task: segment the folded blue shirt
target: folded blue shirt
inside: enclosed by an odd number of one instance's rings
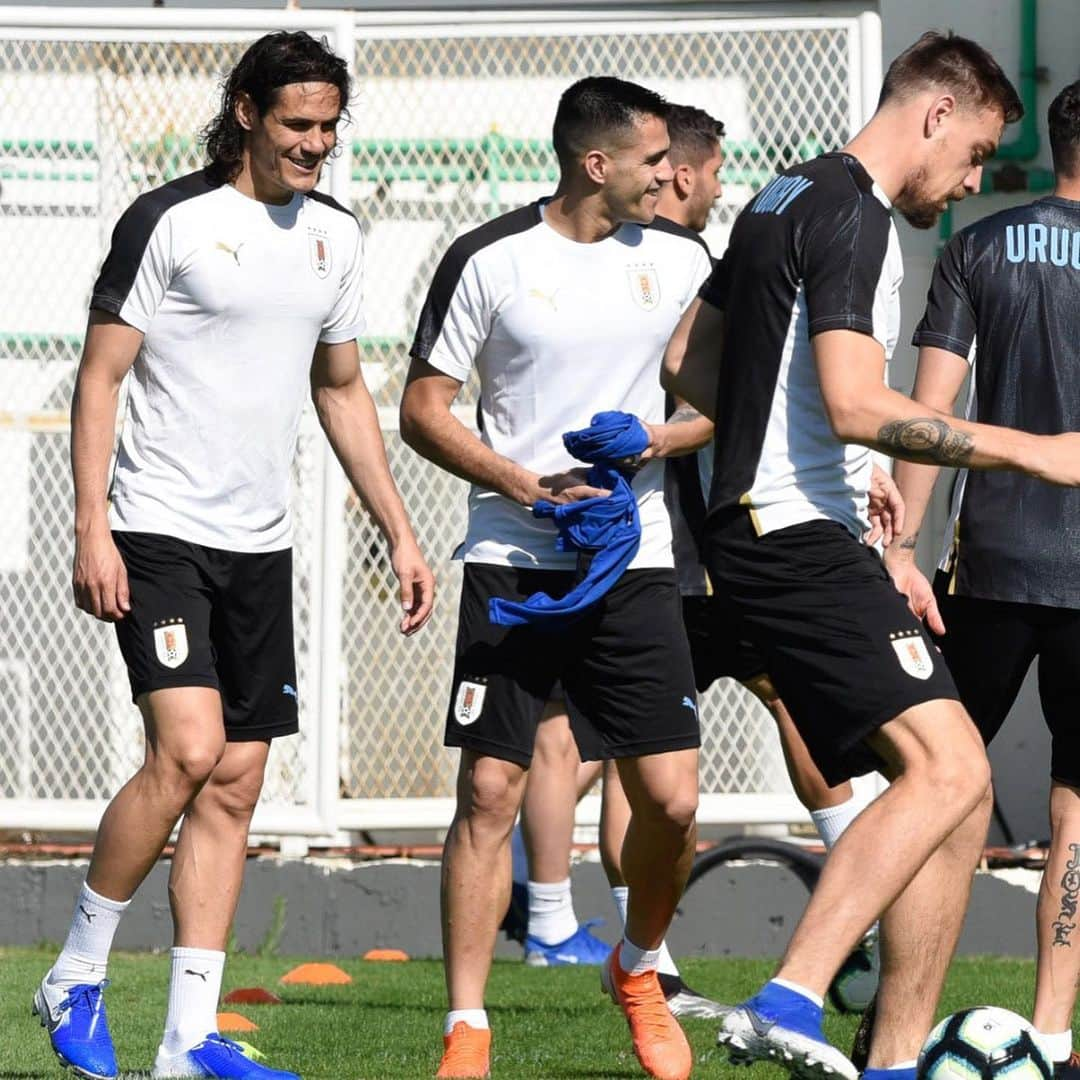
[[[649,444],[649,435],[637,417],[624,412],[611,411],[594,414],[590,428],[563,434],[565,448],[576,458],[593,464],[587,475],[588,485],[610,490],[612,494],[560,505],[541,499],[531,510],[536,518],[552,517],[558,531],[555,546],[558,551],[578,551],[590,556],[585,576],[563,597],[555,599],[540,591],[521,602],[492,597],[489,601],[489,618],[493,624],[507,626],[529,625],[556,631],[578,620],[610,590],[632,560],[640,545],[641,528],[636,496],[620,467],[627,468]]]

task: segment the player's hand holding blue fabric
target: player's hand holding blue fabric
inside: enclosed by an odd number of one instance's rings
[[[636,497],[627,479],[620,470],[634,463],[649,444],[649,434],[636,416],[623,412],[611,411],[594,414],[590,428],[564,433],[563,440],[568,451],[580,460],[594,463],[586,478],[589,485],[610,490],[610,495],[561,504],[540,500],[533,507],[534,517],[552,517],[558,530],[556,548],[561,551],[582,551],[592,556],[585,577],[562,598],[555,599],[540,591],[521,603],[493,597],[489,604],[489,617],[495,625],[513,626],[529,624],[556,631],[583,616],[616,582],[639,549],[641,529]]]

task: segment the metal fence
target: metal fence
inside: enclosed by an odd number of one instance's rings
[[[365,371],[379,406],[392,468],[440,579],[441,602],[430,626],[408,642],[397,636],[394,581],[377,531],[353,498],[310,416],[303,427],[296,471],[296,623],[302,736],[275,744],[255,830],[265,834],[331,837],[346,830],[441,826],[449,821],[455,758],[440,746],[461,570],[448,559],[463,531],[465,486],[416,457],[398,438],[396,412],[411,331],[435,264],[452,237],[489,217],[551,190],[556,173],[549,127],[561,89],[585,74],[621,74],[721,117],[727,125],[725,191],[705,237],[718,254],[739,206],[779,168],[843,142],[871,110],[880,77],[880,29],[875,13],[828,17],[726,18],[722,6],[673,18],[648,10],[604,13],[406,13],[366,17],[350,13],[0,9],[0,329],[0,826],[11,829],[92,830],[106,800],[140,760],[141,730],[110,629],[76,612],[70,598],[71,518],[66,419],[90,289],[116,219],[135,195],[201,165],[196,135],[213,111],[219,80],[251,39],[280,25],[323,33],[354,68],[358,89],[327,186],[358,215],[366,235],[365,291],[370,336],[361,341]],[[800,818],[768,716],[737,685],[725,681],[703,698],[702,821],[790,821]],[[476,398],[465,388],[462,416]],[[588,800],[581,819],[596,815]]]

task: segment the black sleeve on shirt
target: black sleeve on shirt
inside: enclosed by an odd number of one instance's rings
[[[439,264],[418,319],[418,324],[410,352],[411,357],[424,361],[428,360],[446,322],[453,298],[465,268],[471,258],[483,248],[504,238],[537,226],[542,220],[538,203],[532,203],[503,215],[457,238],[448,249]]]
[[[811,222],[801,250],[801,274],[809,320],[809,336],[831,330],[846,329],[874,336],[873,312],[875,295],[886,258],[891,220],[888,210],[872,193],[863,193],[828,207]]]
[[[934,346],[967,358],[976,336],[977,321],[966,272],[965,245],[965,233],[960,233],[952,238],[937,261],[928,293],[926,311],[913,336],[912,344],[916,346]]]
[[[110,249],[92,291],[90,307],[119,315],[133,287],[148,245],[158,223],[167,210],[181,202],[214,190],[204,171],[199,170],[142,195],[122,215],[113,231]]]
[[[731,283],[731,260],[725,251],[725,255],[718,260],[714,259],[712,272],[699,289],[698,297],[719,310],[725,310]]]

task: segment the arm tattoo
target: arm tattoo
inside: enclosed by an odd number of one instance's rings
[[[884,447],[907,459],[949,466],[965,465],[974,450],[972,437],[963,432],[954,429],[945,421],[933,418],[917,418],[909,420],[898,420],[887,423],[879,429],[877,441]]]
[[[1072,854],[1060,883],[1062,891],[1061,910],[1057,919],[1052,925],[1054,933],[1053,946],[1072,947],[1068,937],[1075,928],[1078,905],[1080,899],[1080,843],[1070,843],[1068,846]]]
[[[677,408],[668,418],[666,423],[670,424],[691,422],[702,417],[702,414],[689,403],[684,403]]]
[[[904,550],[914,550],[917,546],[919,531],[917,530],[916,532],[900,541],[899,547]]]

